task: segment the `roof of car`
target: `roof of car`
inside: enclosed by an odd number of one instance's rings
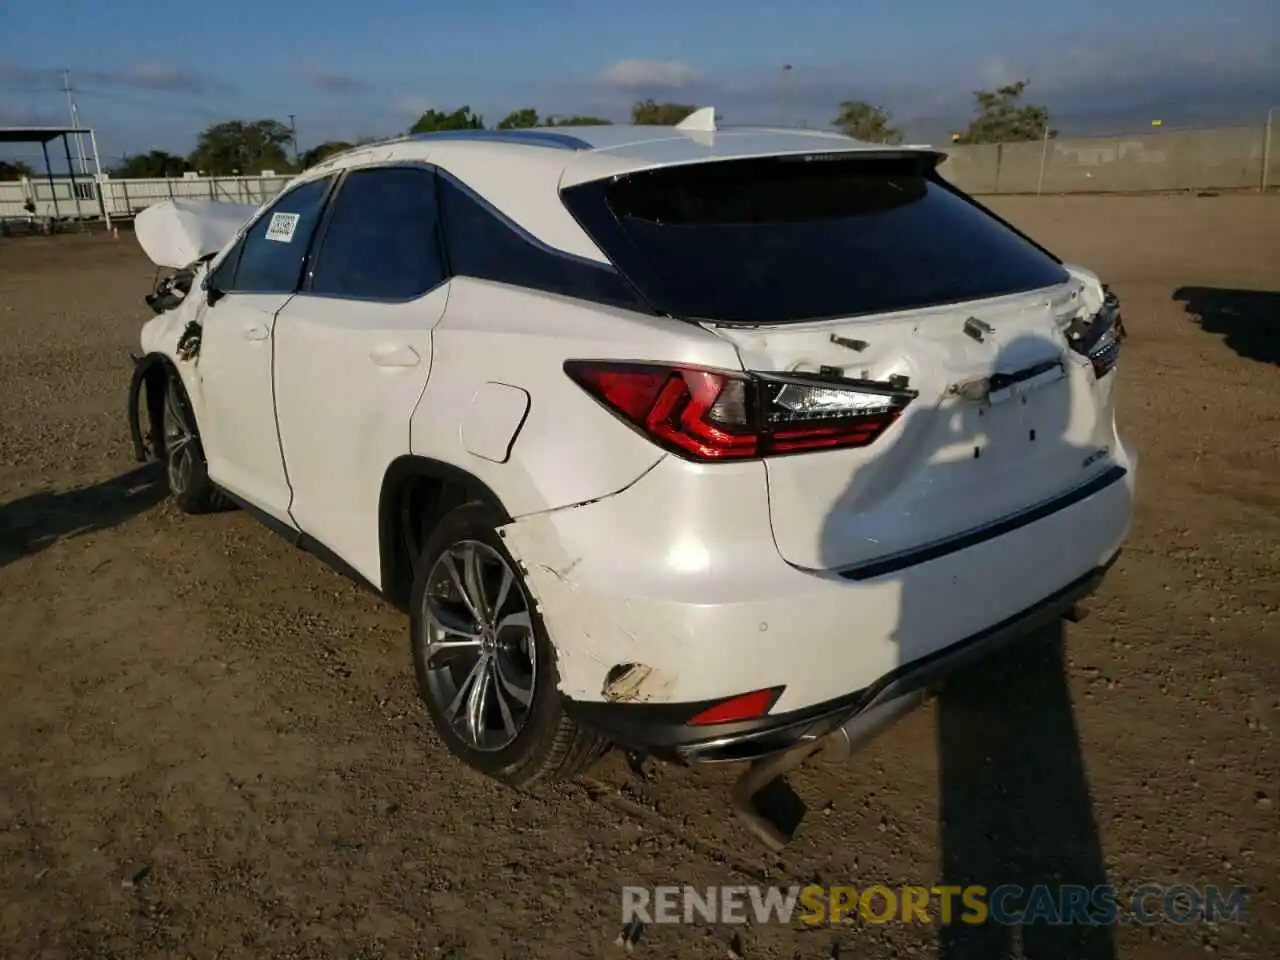
[[[603,124],[593,126],[549,127],[503,130],[458,130],[413,134],[402,139],[407,142],[444,142],[503,143],[577,151],[611,150],[664,141],[686,142],[702,140],[706,146],[707,134],[719,135],[722,139],[740,137],[746,134],[775,136],[783,148],[794,143],[797,136],[810,139],[837,140],[854,147],[880,148],[880,145],[862,143],[833,131],[815,130],[803,128],[744,127],[719,127],[715,130],[687,130],[668,125],[619,125]]]
[[[939,154],[928,145],[890,146],[859,141],[833,131],[770,127],[723,127],[708,121],[702,127],[623,125],[536,128],[512,130],[462,130],[415,134],[360,146],[327,159],[300,176],[302,180],[347,167],[402,162],[429,162],[454,175],[530,233],[552,246],[577,255],[599,260],[604,256],[559,201],[559,189],[639,171],[677,165],[771,156],[895,151]],[[698,113],[710,121],[710,107]]]
[[[379,154],[379,161],[412,160],[439,155],[463,160],[486,154],[527,158],[551,150],[552,163],[582,171],[574,182],[652,167],[769,155],[843,152],[877,152],[887,150],[936,153],[932,147],[924,145],[889,146],[857,140],[834,131],[764,126],[719,127],[709,130],[647,125],[602,125],[570,127],[549,127],[503,130],[454,130],[413,134],[361,146],[330,158],[315,169],[361,163],[371,154]]]

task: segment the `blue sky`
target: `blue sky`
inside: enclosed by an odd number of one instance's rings
[[[630,102],[645,96],[714,105],[732,122],[829,123],[841,99],[881,102],[914,137],[938,139],[972,114],[972,90],[1025,77],[1062,132],[1130,132],[1158,118],[1167,126],[1261,121],[1268,105],[1280,103],[1280,7],[1275,0],[1075,0],[1066,4],[1029,0],[862,0],[812,0],[799,4],[750,0],[648,0],[611,6],[598,0],[504,0],[311,0],[307,3],[240,0],[181,7],[159,0],[61,0],[53,4],[13,1],[0,14],[0,124],[66,122],[60,70],[70,69],[83,122],[96,128],[104,160],[155,147],[186,153],[198,130],[219,119],[295,116],[302,148],[324,140],[391,134],[405,129],[424,107],[469,104],[492,123],[514,107],[533,106],[544,112],[593,113],[624,121]],[[781,66],[792,64],[784,86]]]

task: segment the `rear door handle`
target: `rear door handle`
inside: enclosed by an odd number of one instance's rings
[[[270,332],[267,326],[258,324],[252,324],[244,328],[244,336],[246,340],[255,341],[262,341],[268,339]]]
[[[400,345],[393,347],[384,347],[375,349],[371,352],[370,356],[375,365],[382,367],[415,367],[422,361],[420,356],[410,345]]]

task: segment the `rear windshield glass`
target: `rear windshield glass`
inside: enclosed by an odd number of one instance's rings
[[[871,159],[826,155],[718,162],[648,171],[565,191],[565,202],[610,257],[656,308],[676,316],[736,322],[772,323],[852,316],[971,300],[1053,286],[1068,279],[1060,264],[1022,236],[938,182],[930,159]]]

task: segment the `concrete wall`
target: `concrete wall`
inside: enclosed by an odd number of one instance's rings
[[[952,145],[942,174],[968,192],[976,194],[1179,191],[1186,190],[1258,188],[1262,186],[1266,127],[1259,126],[1180,131],[1119,138],[1070,138],[1036,142],[970,146]],[[1280,188],[1280,130],[1273,129],[1268,161],[1268,188]]]

